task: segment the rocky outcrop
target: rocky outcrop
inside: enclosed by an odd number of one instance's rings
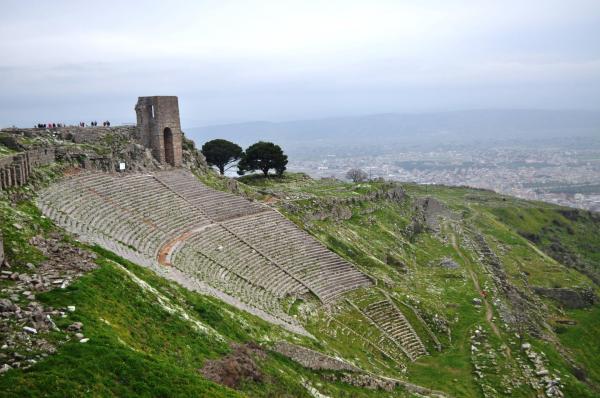
[[[167,167],[159,162],[153,155],[151,149],[143,146],[135,126],[95,127],[76,127],[70,126],[53,129],[4,129],[0,136],[1,142],[20,152],[0,159],[0,188],[24,185],[33,167],[50,164],[56,160],[72,164],[83,169],[109,172],[118,171],[134,171],[139,172],[154,171]],[[183,138],[183,166],[190,169],[208,170],[205,159],[195,147],[193,141]],[[41,148],[26,149],[32,146],[24,138],[34,138],[37,146],[44,146]],[[121,169],[122,163],[125,168]]]
[[[542,330],[550,330],[541,312],[543,305],[539,300],[536,301],[534,296],[512,284],[507,275],[502,261],[490,247],[482,234],[476,233],[473,237],[473,242],[482,264],[491,275],[496,289],[507,299],[509,306],[500,305],[498,309],[500,314],[504,321],[520,329],[524,327],[533,335],[537,337],[541,336]]]
[[[538,295],[552,299],[558,302],[562,306],[569,309],[575,309],[591,307],[598,301],[598,298],[592,289],[585,289],[577,290],[566,288],[555,288],[533,287],[534,290]]]
[[[204,156],[195,146],[195,142],[183,136],[182,145],[182,162],[183,167],[187,168],[193,171],[199,171],[205,173],[209,172],[209,167]],[[237,181],[234,187],[230,187],[228,182],[228,189],[232,192],[237,194],[239,193],[237,185]],[[230,179],[231,182],[236,180]]]
[[[306,221],[320,220],[318,221],[328,220],[337,221],[350,219],[352,216],[352,212],[350,208],[346,206],[342,205],[333,205],[329,207],[325,207],[313,212],[306,215],[305,220]]]
[[[563,385],[561,379],[556,371],[551,371],[548,366],[548,360],[543,352],[539,353],[534,350],[530,343],[523,343],[521,347],[530,362],[521,365],[524,374],[529,378],[529,382],[532,387],[537,390],[543,390],[547,398],[561,398],[565,396],[562,390]]]
[[[45,336],[51,331],[60,332],[53,320],[66,317],[76,310],[74,306],[58,308],[47,307],[36,301],[36,294],[54,289],[66,288],[70,283],[88,271],[96,268],[94,261],[95,255],[63,241],[57,234],[47,239],[42,237],[33,237],[28,243],[41,251],[46,260],[39,264],[24,264],[28,272],[16,271],[6,263],[0,270],[0,279],[14,281],[2,290],[6,297],[0,300],[0,339],[2,351],[0,355],[0,373],[16,368],[28,368],[46,356],[56,351],[55,343],[49,343]],[[75,323],[64,332],[66,336],[62,341],[67,341],[74,337],[84,344],[88,340],[81,334],[83,325]]]
[[[428,229],[434,231],[438,231],[440,226],[440,217],[448,217],[450,214],[450,212],[444,204],[435,199],[431,197],[417,199],[415,207],[418,213],[422,216],[424,223]]]
[[[414,204],[414,213],[409,224],[405,228],[404,233],[409,239],[410,241],[414,241],[417,235],[424,232],[430,232],[437,233],[440,231],[442,218],[450,218],[452,215],[451,211],[441,202],[431,197],[426,197],[424,198],[417,198]]]
[[[312,198],[308,204],[301,205],[286,197],[286,201],[282,206],[287,212],[303,214],[303,220],[306,222],[317,220],[341,221],[350,219],[353,215],[352,210],[352,206],[363,202],[386,200],[397,202],[403,201],[406,195],[404,191],[399,184],[391,182],[385,184],[379,189],[363,194],[355,195],[347,197],[336,197]],[[274,196],[278,196],[276,193],[265,191],[263,193]],[[309,197],[299,197],[293,199],[309,199]]]
[[[335,358],[307,348],[285,342],[277,342],[273,348],[273,350],[297,362],[307,368],[315,370],[324,370],[345,371],[358,372],[361,370],[341,359]]]
[[[455,269],[459,268],[459,264],[455,261],[452,259],[448,257],[444,257],[439,263],[438,265],[441,267],[451,269]]]

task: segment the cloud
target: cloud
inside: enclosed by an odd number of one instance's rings
[[[177,94],[191,105],[182,105],[182,116],[187,123],[324,116],[340,114],[466,107],[589,107],[600,102],[600,94],[588,89],[600,85],[600,46],[596,39],[600,34],[600,2],[588,0],[559,1],[555,0],[508,0],[500,2],[454,1],[298,1],[271,1],[134,2],[112,1],[89,3],[67,1],[31,2],[4,1],[0,22],[0,104],[0,125],[29,121],[48,113],[47,109],[65,119],[78,119],[85,109],[72,103],[94,107],[89,113],[100,112],[124,119],[132,110],[119,108],[125,103],[134,103],[137,95]]]

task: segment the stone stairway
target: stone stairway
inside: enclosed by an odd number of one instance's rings
[[[427,354],[427,350],[421,340],[404,315],[389,299],[386,299],[369,304],[361,311],[388,336],[401,346],[411,361],[418,359],[419,357]]]

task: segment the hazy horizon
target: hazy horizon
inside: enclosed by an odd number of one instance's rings
[[[183,127],[192,127],[263,120],[275,122],[388,113],[404,113],[482,109],[600,109],[600,2],[588,0],[563,1],[447,2],[431,0],[416,4],[395,1],[263,2],[125,2],[107,1],[93,5],[66,1],[3,2],[0,29],[3,39],[0,43],[0,126],[29,126],[39,122],[72,122],[109,119],[115,123],[135,121],[133,106],[140,95],[179,95]]]

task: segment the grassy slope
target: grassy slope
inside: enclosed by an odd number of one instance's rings
[[[499,337],[494,334],[485,318],[485,310],[471,305],[471,300],[478,295],[475,279],[484,291],[493,287],[490,276],[478,261],[478,254],[462,242],[476,231],[483,233],[501,259],[511,282],[522,289],[525,285],[523,273],[529,274],[527,283],[538,286],[592,286],[591,281],[585,276],[554,261],[544,253],[545,246],[525,240],[511,224],[498,216],[515,212],[525,214],[537,222],[545,222],[536,209],[538,205],[573,228],[562,227],[571,236],[563,242],[593,262],[600,246],[596,241],[600,234],[590,234],[590,221],[569,220],[562,216],[558,207],[513,199],[485,191],[459,188],[403,186],[411,197],[400,204],[384,201],[355,203],[351,205],[352,219],[340,221],[310,221],[305,216],[325,207],[326,199],[355,196],[382,187],[380,182],[356,185],[328,180],[315,181],[292,173],[283,178],[260,179],[245,177],[240,180],[254,187],[263,198],[279,198],[278,206],[281,211],[332,249],[376,278],[389,293],[412,304],[417,308],[444,345],[444,350],[422,358],[409,366],[408,378],[412,381],[461,396],[479,396],[482,389],[492,387],[503,393],[501,373],[511,378],[511,369],[516,368],[516,356],[526,361],[519,352],[520,342],[502,326],[495,308],[493,322],[500,331]],[[443,202],[460,216],[457,221],[446,223],[438,236],[420,234],[412,241],[404,232],[412,213],[412,197],[432,196]],[[576,338],[585,333],[586,344],[599,345],[600,329],[588,329],[597,323],[597,306],[592,310],[566,314],[581,322],[561,335],[561,342],[574,351],[577,362],[589,369],[590,384],[598,383],[598,365],[594,360],[594,352],[582,350],[584,343]],[[551,366],[564,375],[566,396],[595,396],[591,389],[570,375],[571,366],[561,358],[553,345],[534,341],[534,345],[552,358]],[[487,331],[490,350],[499,353],[493,358],[471,358],[469,337],[477,325]],[[477,383],[472,373],[474,360],[487,362],[490,368],[504,368],[502,373],[492,369],[486,374],[486,386]],[[457,270],[435,266],[442,257],[450,257],[461,265]],[[436,327],[437,315],[450,323],[451,336]],[[526,386],[519,386],[508,395],[530,396],[534,393]],[[403,269],[385,263],[389,253],[406,265]],[[353,352],[352,346],[341,350],[347,357],[359,359],[365,353]],[[336,338],[320,334],[321,339],[331,344]],[[512,352],[511,357],[504,357],[507,346]],[[394,371],[381,364],[380,371]],[[553,303],[545,302],[555,311]]]
[[[318,372],[312,372],[277,354],[269,352],[266,359],[258,361],[265,378],[263,382],[245,382],[237,392],[204,379],[198,371],[206,359],[220,358],[230,351],[229,342],[257,342],[268,346],[273,340],[286,339],[318,348],[320,344],[290,334],[259,319],[212,298],[190,292],[100,248],[95,247],[99,267],[66,288],[39,294],[35,297],[46,306],[59,308],[75,305],[77,310],[66,318],[55,320],[61,330],[77,320],[83,323],[85,336],[91,340],[84,344],[70,340],[59,346],[58,353],[50,356],[27,370],[11,370],[0,377],[0,396],[137,396],[186,397],[190,396],[225,397],[247,396],[266,397],[310,397],[302,383],[303,378],[324,394],[337,397],[376,397],[382,393],[333,382],[325,382]],[[5,197],[0,197],[0,218],[8,258],[15,270],[26,272],[25,262],[39,264],[44,257],[26,242],[35,234],[47,234],[57,230],[49,221],[43,218],[29,200],[23,198],[17,206],[10,205]],[[143,288],[133,279],[132,274],[150,286],[171,303],[184,309],[187,314],[215,332],[200,332],[179,315],[165,310],[154,292]],[[65,333],[51,332],[44,336],[51,342],[65,341]],[[405,397],[410,395],[399,389],[384,396]],[[2,280],[1,285],[5,286],[13,282]]]
[[[423,233],[411,238],[404,233],[413,213],[411,198],[400,203],[386,201],[358,202],[351,205],[352,217],[344,221],[307,221],[304,216],[322,208],[322,200],[356,197],[382,187],[380,182],[357,185],[328,180],[315,181],[290,174],[283,179],[242,179],[252,185],[241,184],[241,189],[258,198],[279,198],[282,212],[338,253],[378,279],[380,287],[397,300],[427,345],[430,355],[408,364],[407,379],[463,397],[480,397],[483,389],[494,388],[501,392],[502,377],[511,377],[515,358],[523,358],[519,353],[519,342],[496,321],[502,334],[495,336],[485,318],[484,308],[472,306],[471,300],[478,295],[474,280],[486,289],[492,280],[478,262],[476,253],[462,242],[477,228],[500,254],[511,282],[523,286],[522,271],[526,271],[532,285],[572,287],[590,284],[590,280],[578,272],[564,267],[544,254],[544,244],[523,239],[524,225],[515,225],[502,217],[512,208],[542,225],[543,218],[530,210],[539,206],[546,213],[558,212],[557,207],[501,197],[490,192],[457,188],[404,186],[411,197],[431,195],[446,203],[462,219],[444,224],[439,235]],[[62,328],[74,321],[83,321],[85,334],[92,339],[86,344],[69,342],[61,346],[58,353],[26,371],[13,370],[0,377],[0,396],[76,396],[81,395],[104,396],[308,396],[306,389],[299,384],[302,377],[323,393],[337,397],[383,396],[381,392],[375,392],[323,381],[317,372],[311,372],[278,355],[270,353],[259,365],[267,377],[264,383],[245,383],[238,393],[201,378],[197,370],[206,359],[217,358],[229,352],[228,342],[256,341],[268,345],[270,341],[292,338],[287,333],[211,298],[191,293],[97,247],[100,267],[66,289],[39,295],[38,300],[55,307],[77,305],[76,313],[56,323]],[[0,205],[7,255],[17,269],[23,270],[26,262],[38,263],[44,259],[26,243],[31,235],[53,231],[53,224],[41,217],[29,200],[24,199],[14,208],[2,197]],[[399,367],[388,358],[361,344],[352,335],[332,334],[322,313],[311,313],[309,307],[307,327],[319,340],[302,343],[347,358],[368,370],[403,378]],[[552,314],[578,321],[576,326],[562,326],[557,336],[585,369],[591,384],[600,381],[596,347],[600,341],[599,308],[562,312],[548,301]],[[532,339],[535,349],[543,350],[551,361],[551,368],[561,370],[567,396],[595,396],[591,389],[570,375],[570,367],[551,344]],[[135,283],[125,269],[136,275],[197,319],[215,330],[217,335],[200,333],[178,316],[165,311],[154,296]],[[596,253],[588,253],[586,247],[598,247],[587,220],[582,228],[579,220],[564,219],[575,232],[567,247],[592,262]],[[471,357],[469,337],[478,325],[487,335],[488,352],[496,356]],[[361,333],[370,331],[348,307],[337,314],[337,320]],[[403,303],[408,303],[417,309],[444,346],[438,353],[424,328]],[[460,266],[457,270],[435,266],[442,257],[452,257]],[[474,362],[485,367],[485,384],[473,377]],[[531,389],[520,385],[509,396],[532,396]],[[505,346],[512,348],[512,359],[501,356]],[[219,178],[210,179],[223,190],[226,186]],[[407,396],[399,390],[385,396]],[[389,255],[404,265],[388,263]],[[439,324],[445,322],[450,326],[450,334]],[[302,305],[294,305],[294,310],[303,313]],[[53,333],[48,340],[64,338]],[[561,227],[568,235],[573,235],[567,227]],[[17,221],[23,229],[12,226]]]

